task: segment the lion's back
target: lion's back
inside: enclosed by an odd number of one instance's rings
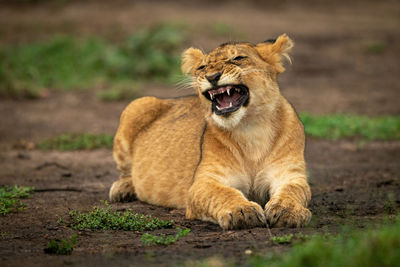
[[[132,176],[138,198],[149,203],[165,206],[176,207],[184,207],[186,203],[186,196],[189,188],[192,182],[193,175],[200,158],[200,141],[205,125],[205,120],[200,110],[199,100],[197,96],[168,100],[162,100],[171,107],[163,113],[154,121],[139,133],[133,142],[132,151]]]

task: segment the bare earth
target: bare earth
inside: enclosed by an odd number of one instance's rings
[[[153,23],[171,20],[182,21],[197,30],[190,44],[208,50],[229,38],[216,37],[207,32],[212,22],[226,22],[242,32],[241,37],[252,42],[262,41],[286,31],[297,43],[293,54],[293,64],[280,79],[282,92],[298,110],[318,114],[341,112],[371,115],[400,114],[400,81],[398,77],[400,53],[400,4],[396,1],[341,1],[317,6],[311,0],[298,5],[273,1],[267,4],[256,1],[241,4],[224,1],[216,5],[206,1],[199,5],[192,1],[119,1],[112,5],[105,1],[72,1],[66,4],[34,4],[19,6],[0,3],[0,43],[17,43],[47,38],[56,33],[67,33],[81,36],[101,35],[117,41],[132,31]],[[128,102],[100,102],[95,96],[95,92],[54,93],[47,98],[31,101],[0,100],[0,185],[14,185],[34,186],[37,191],[28,199],[23,201],[27,206],[27,211],[0,217],[0,266],[81,265],[140,265],[144,263],[166,264],[218,255],[237,262],[244,262],[248,256],[243,252],[247,249],[262,252],[288,249],[283,245],[274,245],[269,240],[270,235],[266,228],[234,231],[223,231],[215,224],[184,219],[184,211],[153,206],[140,202],[111,204],[113,208],[122,211],[129,208],[136,212],[154,215],[163,219],[173,219],[177,226],[191,228],[191,233],[175,244],[165,247],[144,247],[140,240],[142,233],[119,231],[83,231],[78,233],[78,244],[71,256],[51,256],[42,251],[50,239],[68,237],[77,231],[56,223],[60,216],[67,221],[69,210],[87,211],[107,198],[109,186],[118,176],[109,150],[65,152],[47,152],[25,149],[27,143],[63,133],[114,133],[122,110]],[[400,205],[400,142],[375,142],[364,143],[354,140],[330,141],[307,139],[306,155],[313,198],[310,206],[313,216],[311,224],[303,229],[271,228],[272,235],[295,233],[311,234],[338,231],[343,224],[361,228],[378,223]],[[147,85],[145,94],[167,97],[192,93],[169,86]],[[384,44],[384,50],[379,53],[368,52],[368,46],[377,43]],[[175,233],[170,228],[153,233]]]

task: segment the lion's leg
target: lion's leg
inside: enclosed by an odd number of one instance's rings
[[[133,183],[131,175],[131,162],[130,147],[129,143],[122,139],[118,132],[114,139],[114,149],[113,156],[120,174],[119,180],[115,181],[112,185],[109,192],[109,197],[111,202],[126,201],[131,201],[136,199],[135,189]]]
[[[305,167],[303,161],[297,165],[291,164],[286,165],[281,162],[280,166],[268,166],[267,176],[263,177],[258,177],[255,182],[255,187],[260,191],[256,194],[260,196],[264,195],[266,199],[270,196],[269,202],[265,205],[265,215],[270,226],[279,227],[300,227],[308,224],[311,218],[311,212],[306,208],[311,198],[311,193],[305,173]]]
[[[249,228],[259,226],[265,226],[266,224],[264,213],[262,207],[258,204],[254,202],[248,201],[245,197],[239,190],[225,186],[216,180],[209,178],[205,178],[199,179],[192,185],[189,192],[186,214],[187,219],[200,219],[217,223],[224,229],[230,229]]]
[[[153,97],[146,97],[134,101],[124,110],[121,116],[120,124],[114,139],[113,156],[120,174],[119,180],[114,182],[110,189],[109,195],[110,201],[128,201],[136,198],[135,189],[131,175],[132,171],[131,165],[132,159],[133,144],[136,137],[139,132],[159,117],[168,107],[165,103],[158,99]]]
[[[109,196],[111,202],[115,202],[132,201],[136,199],[135,189],[131,177],[127,177],[125,178],[121,178],[113,183],[110,189]]]
[[[132,144],[126,136],[124,136],[124,132],[120,129],[124,127],[120,127],[117,132],[114,138],[113,155],[115,161],[117,165],[117,169],[119,170],[120,174],[119,180],[115,181],[112,185],[109,192],[109,197],[111,202],[128,201],[136,199],[135,191],[131,175],[131,152],[130,154]]]

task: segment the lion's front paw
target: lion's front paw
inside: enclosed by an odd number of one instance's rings
[[[124,178],[114,182],[110,189],[109,196],[111,202],[131,201],[136,199],[135,190],[130,177],[128,178]]]
[[[277,198],[275,199],[273,198],[266,204],[265,209],[266,219],[270,226],[277,227],[299,227],[304,226],[310,222],[311,216],[311,212],[300,204],[289,199],[285,199]]]
[[[232,208],[223,209],[218,217],[218,222],[220,226],[224,229],[233,229],[250,228],[258,226],[266,226],[266,221],[264,213],[260,205],[256,204],[258,203],[248,201],[240,204],[236,205]]]

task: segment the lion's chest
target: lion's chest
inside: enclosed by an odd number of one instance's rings
[[[260,191],[265,192],[265,190],[261,190],[260,186],[264,189],[269,187],[270,183],[270,179],[264,174],[268,173],[267,168],[255,166],[248,165],[242,168],[237,168],[233,171],[226,173],[223,183],[227,186],[238,190],[243,193],[246,198],[254,200],[254,196],[257,196],[257,203],[259,198],[262,203],[269,196],[265,195],[260,195]]]

